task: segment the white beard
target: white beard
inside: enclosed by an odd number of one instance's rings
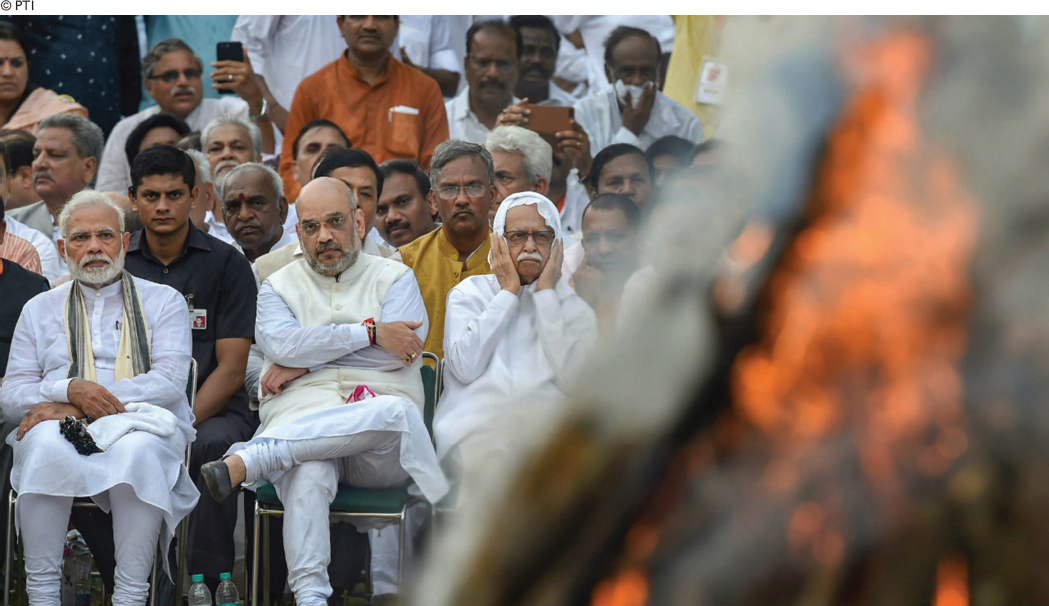
[[[90,286],[101,287],[114,282],[121,274],[124,267],[125,251],[123,247],[115,260],[103,255],[92,255],[84,258],[79,265],[73,262],[67,253],[65,260],[71,275],[74,280]],[[84,264],[99,260],[109,261],[107,265],[96,268],[89,268],[83,267]]]

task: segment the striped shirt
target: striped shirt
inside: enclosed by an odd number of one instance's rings
[[[0,257],[9,260],[34,273],[41,274],[41,264],[39,255],[35,247],[27,240],[19,236],[7,232],[3,237],[3,243],[0,247]]]

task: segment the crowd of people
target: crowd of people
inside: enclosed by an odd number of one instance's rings
[[[0,380],[10,486],[16,491],[29,605],[58,604],[67,519],[84,535],[115,606],[144,605],[157,546],[167,554],[176,526],[188,516],[187,566],[213,588],[233,565],[238,491],[272,483],[284,507],[283,536],[273,551],[287,562],[268,582],[280,593],[286,579],[299,606],[326,604],[354,586],[361,564],[350,562],[346,543],[370,544],[373,604],[395,601],[400,587],[398,529],[328,524],[328,509],[340,484],[373,488],[407,486],[431,504],[439,502],[473,462],[503,454],[504,416],[514,397],[527,393],[538,409],[555,405],[595,344],[624,321],[623,301],[651,270],[641,229],[678,173],[716,164],[717,141],[707,140],[697,113],[660,92],[674,34],[670,17],[511,17],[474,20],[458,45],[444,16],[241,17],[229,35],[243,44],[243,59],[203,62],[197,49],[178,37],[157,41],[142,55],[141,80],[153,104],[104,128],[54,81],[29,85],[30,47],[18,25],[0,21],[0,192]],[[430,429],[423,415],[422,352],[443,360],[443,388]],[[558,130],[537,126],[540,106],[570,107]],[[90,497],[103,512],[71,508],[74,497]],[[192,409],[186,394],[193,360],[197,370]],[[223,95],[204,96],[204,78]]]

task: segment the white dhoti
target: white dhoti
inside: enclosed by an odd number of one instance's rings
[[[14,451],[12,485],[19,495],[15,520],[24,538],[29,603],[52,606],[60,602],[61,563],[70,510],[74,497],[89,497],[104,511],[113,513],[116,566],[113,605],[118,606],[144,605],[149,591],[148,579],[159,541],[165,554],[178,522],[193,509],[199,496],[184,466],[186,441],[181,431],[167,438],[142,431],[131,432],[117,440],[104,452],[87,456],[79,454],[59,432],[59,420],[40,422],[18,442],[13,431],[8,440]]]
[[[407,399],[393,396],[378,396],[373,398],[312,413],[279,425],[265,428],[249,442],[236,444],[228,451],[243,458],[247,471],[246,488],[253,489],[262,482],[273,483],[284,506],[284,540],[290,585],[299,606],[325,604],[332,591],[327,577],[327,567],[330,560],[329,509],[340,483],[366,488],[390,488],[414,482],[412,489],[432,502],[439,500],[448,490],[448,485],[440,469],[421,415],[416,405]],[[373,523],[370,533],[373,555],[373,586],[376,594],[397,592],[398,528],[386,527],[378,537]],[[317,386],[316,397],[346,399],[335,382],[328,388]]]

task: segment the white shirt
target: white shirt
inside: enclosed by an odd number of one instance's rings
[[[589,77],[589,58],[585,50],[576,47],[561,34],[561,41],[558,49],[555,67],[553,76],[572,82],[578,83],[576,88],[572,93],[573,97],[577,99],[585,95],[588,89]]]
[[[490,131],[485,125],[481,123],[471,109],[469,101],[469,85],[454,98],[446,103],[446,110],[449,126],[449,139],[457,139],[480,145],[484,145]],[[511,104],[519,103],[520,99],[513,95]]]
[[[629,143],[645,151],[654,141],[664,136],[673,135],[700,144],[703,140],[703,131],[701,123],[691,111],[658,91],[648,122],[639,136],[623,126],[622,116],[614,88],[609,87],[601,91],[591,93],[575,104],[574,120],[582,126],[589,136],[591,152],[595,157],[603,148],[615,143]]]
[[[142,122],[161,111],[159,106],[154,105],[122,120],[115,125],[106,143],[98,171],[96,191],[125,193],[131,185],[130,168],[125,149],[128,136]],[[217,99],[203,98],[201,104],[190,113],[185,120],[192,130],[199,131],[212,119],[226,113],[239,114],[246,117],[249,111],[247,102],[235,95],[230,95]]]
[[[256,325],[256,340],[266,357],[286,367],[307,368],[314,371],[325,368],[351,367],[378,370],[398,370],[404,368],[404,361],[398,356],[386,351],[377,345],[370,345],[367,329],[361,324],[335,324],[324,326],[302,326],[284,300],[275,291],[268,280],[260,286]],[[408,269],[405,274],[390,286],[383,300],[381,317],[376,318],[377,322],[405,321],[410,322],[422,321],[423,325],[414,331],[424,341],[428,330],[428,317],[417,281],[412,270]],[[308,347],[298,346],[308,342]]]
[[[453,17],[444,15],[400,15],[399,20],[398,40],[391,50],[396,58],[401,59],[401,48],[405,50],[412,63],[418,67],[446,70],[462,74],[463,69],[462,60],[456,52],[453,37],[453,25],[451,21]]]
[[[105,387],[123,403],[145,402],[168,409],[179,419],[180,430],[191,440],[195,433],[192,428],[193,416],[188,406],[185,392],[191,355],[191,329],[186,300],[174,288],[133,277],[142,302],[150,338],[151,352],[151,370],[136,377],[115,381],[115,366],[120,337],[119,323],[123,321],[123,303],[120,281],[98,290],[77,284],[83,290],[87,320],[86,332],[91,339],[96,369],[96,382]],[[12,340],[11,355],[2,387],[4,417],[8,422],[17,423],[41,401],[68,403],[67,389],[71,379],[67,378],[70,356],[66,338],[64,309],[69,290],[76,282],[67,282],[30,300],[24,307]]]
[[[60,259],[55,242],[50,240],[36,229],[32,229],[8,215],[6,218],[7,232],[13,235],[18,236],[28,241],[37,251],[40,259],[42,275],[51,282],[67,271],[65,263]]]
[[[585,359],[597,336],[597,323],[593,310],[561,279],[555,288],[537,291],[534,284],[522,287],[517,296],[500,288],[497,278],[490,274],[469,277],[451,290],[448,295],[444,340],[445,359],[444,392],[434,418],[434,433],[439,459],[476,431],[486,431],[506,413],[513,398],[529,393],[529,400],[544,404],[562,399],[566,385]]]
[[[589,193],[585,185],[578,180],[578,173],[577,169],[572,169],[567,178],[565,200],[560,213],[560,217],[562,229],[566,234],[573,236],[581,233],[581,224],[583,212],[590,201]]]
[[[562,34],[567,35],[578,30],[583,40],[585,51],[589,59],[588,82],[591,92],[601,90],[610,84],[605,73],[605,42],[614,29],[620,26],[629,26],[647,31],[659,40],[662,53],[670,53],[673,48],[675,29],[673,19],[667,15],[550,15],[551,20]]]
[[[548,82],[549,91],[547,99],[541,102],[536,105],[565,106],[573,106],[577,99],[570,94],[559,87],[552,80]]]
[[[290,108],[296,88],[303,79],[340,57],[347,47],[339,29],[335,15],[295,15],[243,16],[238,17],[230,38],[243,43],[255,72],[263,76],[270,91],[277,102],[286,109]]]

